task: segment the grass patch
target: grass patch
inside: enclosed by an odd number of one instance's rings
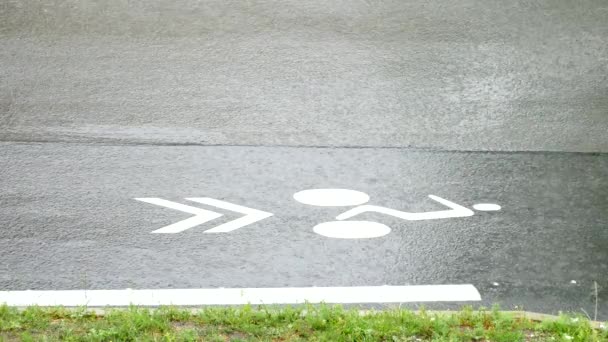
[[[0,305],[0,341],[212,341],[437,341],[608,341],[608,329],[594,329],[588,320],[581,316],[561,316],[556,320],[535,321],[518,315],[492,310],[474,310],[466,308],[452,314],[394,309],[362,313],[356,310],[346,310],[339,306],[319,305],[306,305],[294,307],[258,307],[222,308],[214,307],[192,310],[167,307],[152,309],[133,307],[126,309],[111,309],[100,315],[85,309],[46,308],[30,307],[23,310]]]

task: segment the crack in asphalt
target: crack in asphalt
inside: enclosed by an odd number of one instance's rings
[[[300,148],[315,149],[368,149],[391,150],[404,150],[414,152],[463,153],[494,154],[503,154],[507,155],[518,154],[528,154],[549,155],[553,154],[576,155],[603,156],[607,156],[608,152],[565,151],[535,150],[462,150],[405,146],[385,146],[363,145],[300,145],[278,144],[214,144],[190,142],[181,143],[177,142],[141,141],[125,141],[118,139],[109,139],[97,140],[93,139],[75,140],[47,139],[4,139],[0,136],[0,143],[9,144],[58,144],[81,145],[112,146],[124,146],[128,147],[139,146],[180,147],[241,147],[264,148],[292,148],[296,149]]]

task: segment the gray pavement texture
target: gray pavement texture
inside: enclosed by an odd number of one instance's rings
[[[484,306],[497,303],[550,313],[560,310],[593,311],[592,282],[598,281],[600,318],[608,319],[608,4],[605,0],[505,1],[483,0],[441,1],[323,1],[65,0],[0,2],[0,290],[40,289],[322,286],[472,283],[480,290]],[[411,223],[369,213],[366,217],[394,228],[387,237],[360,241],[327,239],[312,232],[312,226],[336,216],[340,209],[307,207],[290,198],[295,191],[320,187],[338,187],[366,191],[374,204],[410,211],[436,209],[426,196],[431,193],[467,206],[484,201],[500,203],[503,211],[464,218]],[[173,236],[148,234],[155,229],[188,217],[181,213],[132,200],[136,197],[159,197],[183,203],[185,197],[211,197],[276,213],[273,217],[226,235],[203,234],[196,228]]]
[[[518,150],[608,152],[608,6],[605,1],[521,1],[483,0],[445,1],[256,1],[122,0],[22,1],[4,0],[0,5],[0,107],[2,111],[0,139],[11,141],[81,141],[90,139],[198,144],[341,146],[385,146],[459,150]]]
[[[594,302],[592,282],[601,284],[601,315],[607,315],[608,253],[608,230],[606,226],[608,175],[608,157],[576,154],[517,154],[414,152],[397,149],[375,149],[143,146],[113,146],[9,143],[0,147],[0,161],[4,167],[1,181],[0,215],[5,223],[1,240],[0,289],[82,289],[321,286],[432,284],[475,284],[486,304],[501,303],[507,308],[522,307],[532,311],[590,310]],[[363,240],[329,239],[311,231],[316,224],[329,221],[349,208],[324,208],[302,205],[291,198],[295,192],[315,187],[350,188],[368,193],[373,204],[409,211],[423,211],[444,209],[427,198],[430,193],[469,207],[478,202],[498,203],[504,208],[499,212],[477,212],[473,217],[430,221],[406,221],[379,214],[362,214],[356,219],[382,222],[393,229],[386,237]],[[210,197],[275,213],[273,217],[230,233],[209,235],[201,231],[241,216],[222,211],[227,216],[176,235],[149,234],[154,230],[187,218],[189,214],[136,201],[140,197],[158,197],[191,205],[184,197]]]

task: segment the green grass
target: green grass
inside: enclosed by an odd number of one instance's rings
[[[167,307],[154,310],[134,307],[106,311],[103,316],[84,309],[44,308],[32,307],[22,310],[0,305],[0,341],[211,341],[471,341],[608,341],[608,330],[594,329],[588,320],[580,316],[561,316],[556,320],[536,321],[496,310],[481,310],[477,311],[467,308],[453,314],[428,313],[423,310],[417,313],[408,310],[392,309],[363,314],[355,310],[346,310],[339,306],[319,305],[274,308],[268,307],[214,308],[190,310]]]

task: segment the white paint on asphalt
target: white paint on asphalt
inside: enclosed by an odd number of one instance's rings
[[[223,216],[222,214],[186,205],[158,198],[134,198],[136,200],[172,209],[196,215],[196,216],[187,219],[161,228],[154,231],[151,233],[166,234],[173,234],[178,233]]]
[[[247,215],[205,231],[205,233],[218,233],[229,232],[243,227],[274,215],[271,213],[246,207],[223,201],[210,198],[187,198],[187,200],[193,201],[227,210],[241,213]]]
[[[325,222],[317,225],[312,229],[316,233],[323,236],[333,238],[351,239],[374,238],[384,236],[390,233],[391,229],[387,226],[380,223],[369,221],[333,221],[331,222]]]
[[[212,220],[219,217],[223,216],[222,214],[158,198],[134,198],[136,200],[165,207],[197,215],[196,216],[156,230],[151,233],[168,233],[172,234],[181,232]],[[245,216],[223,224],[205,231],[205,233],[220,233],[229,232],[243,227],[271,216],[274,214],[210,198],[186,198],[189,200],[223,209],[245,214]]]
[[[366,212],[373,212],[385,214],[406,220],[425,220],[451,218],[473,216],[474,212],[467,208],[447,200],[434,195],[429,195],[430,198],[450,208],[449,210],[435,211],[415,213],[401,211],[383,207],[371,205],[363,205],[350,210],[337,216],[336,219],[341,220],[345,220]]]
[[[370,197],[366,193],[348,189],[310,189],[298,192],[293,195],[293,198],[300,203],[316,206],[325,206],[329,207],[338,206],[354,206],[369,202]]]
[[[497,211],[501,209],[501,206],[497,204],[487,203],[479,203],[479,204],[472,205],[474,209],[480,211]]]
[[[87,306],[92,307],[137,305],[144,306],[173,305],[185,305],[189,306],[204,305],[284,304],[313,303],[394,303],[417,302],[445,302],[480,301],[481,297],[478,291],[472,284],[463,285],[421,285],[397,286],[324,287],[246,288],[186,289],[96,290],[0,291],[0,303],[5,303],[10,306]]]
[[[391,229],[384,224],[368,221],[344,221],[361,214],[369,212],[379,213],[407,220],[424,220],[452,218],[473,216],[475,211],[450,201],[434,195],[428,195],[431,199],[451,209],[446,210],[412,213],[374,205],[360,205],[341,214],[335,218],[340,221],[324,222],[317,225],[312,229],[318,234],[332,238],[356,239],[380,237],[389,234]],[[294,199],[305,204],[320,206],[344,206],[361,204],[369,202],[369,196],[362,192],[345,189],[310,189],[294,193]],[[491,211],[500,210],[500,205],[485,203],[473,206],[478,210]]]

